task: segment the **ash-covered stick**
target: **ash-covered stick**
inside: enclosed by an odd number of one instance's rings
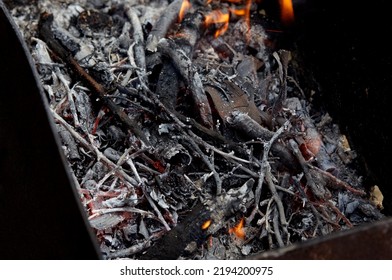
[[[270,151],[273,145],[276,141],[287,128],[289,123],[289,121],[288,121],[276,131],[269,141],[264,144],[263,156],[262,160],[260,164],[260,168],[259,181],[255,191],[255,208],[258,208],[258,206],[260,199],[262,187],[264,180],[269,168],[268,157]],[[273,189],[276,194],[276,190],[274,187]]]
[[[181,24],[179,31],[176,34],[173,39],[167,39],[163,38],[159,40],[157,47],[160,53],[164,56],[170,59],[170,61],[165,63],[161,75],[166,75],[162,79],[163,85],[158,84],[158,89],[167,88],[164,84],[178,79],[178,73],[191,92],[191,96],[194,104],[197,108],[198,114],[203,125],[209,128],[213,128],[213,122],[211,108],[200,77],[196,69],[192,64],[191,58],[195,47],[201,35],[204,31],[205,26],[204,22],[205,18],[202,12],[198,11],[191,14],[188,14]],[[169,91],[159,93],[164,97],[173,94],[172,91],[178,91],[178,85],[174,83]],[[165,104],[170,106],[174,108],[174,104]],[[166,76],[170,74],[170,79]]]
[[[302,197],[303,205],[307,204],[310,208],[316,221],[315,226],[313,233],[313,236],[316,236],[317,231],[318,233],[319,231],[322,236],[322,229],[321,231],[322,224],[320,218],[322,218],[321,214],[320,214],[314,206],[309,200],[305,192],[301,186],[300,179],[296,178],[298,177],[293,177],[293,181],[294,185],[297,189]]]
[[[278,209],[276,205],[274,205],[272,210],[271,213],[273,217],[272,220],[273,229],[273,233],[274,233],[279,246],[280,247],[284,247],[285,245],[282,236],[280,232],[279,223],[279,211],[276,209]]]
[[[275,115],[278,114],[283,108],[283,104],[285,101],[287,97],[287,72],[288,64],[291,58],[291,54],[289,51],[285,50],[280,50],[279,53],[274,53],[273,55],[275,58],[279,66],[279,70],[280,80],[281,86],[279,94],[273,106],[272,112],[274,116]]]
[[[275,134],[275,133],[263,127],[251,118],[248,114],[237,111],[234,111],[227,120],[227,123],[232,127],[244,133],[250,138],[255,139],[260,139],[267,142],[271,140]],[[299,168],[298,162],[289,149],[284,145],[278,142],[273,142],[272,146],[270,147],[271,151],[275,156],[280,158],[280,162],[290,170],[297,171]]]
[[[203,33],[204,33],[206,24],[205,23],[205,17],[201,8],[199,10],[193,13],[187,14],[181,24],[180,28],[176,34],[173,39],[178,46],[183,50],[188,57],[192,57],[193,55],[194,49],[200,38]]]
[[[274,134],[275,133],[270,130],[262,126],[254,120],[247,114],[239,111],[233,111],[230,116],[231,117],[227,118],[227,123],[232,127],[240,130],[250,137],[255,139],[258,138],[265,141],[269,141],[273,136]]]
[[[158,218],[164,226],[167,231],[170,231],[171,228],[170,227],[167,223],[160,211],[156,205],[148,192],[147,193],[146,187],[143,182],[131,158],[129,158],[125,161],[131,166],[131,169],[135,176],[139,184],[142,188],[144,194],[151,207],[153,208]]]
[[[187,135],[184,135],[185,140],[188,142],[190,147],[193,148],[202,159],[204,163],[205,163],[212,173],[215,180],[217,190],[216,191],[217,195],[221,194],[222,188],[222,180],[217,172],[213,163],[203,152],[197,144],[192,138]]]
[[[58,68],[56,68],[55,73],[56,75],[60,80],[63,84],[66,90],[67,94],[68,101],[70,110],[72,114],[75,127],[79,127],[80,125],[79,119],[77,113],[76,106],[73,98],[74,94],[74,90],[69,87],[70,83],[64,76]]]
[[[147,38],[146,46],[146,50],[152,52],[156,52],[158,43],[160,39],[164,38],[168,32],[171,26],[178,20],[178,16],[182,5],[183,0],[174,0],[165,10],[162,15],[156,23]]]
[[[315,172],[322,176],[327,183],[329,187],[334,188],[340,188],[361,196],[365,196],[366,192],[362,190],[358,189],[356,189],[345,182],[341,180],[332,174],[317,167],[308,164],[309,168]]]
[[[316,183],[310,171],[310,167],[309,167],[300,150],[297,143],[294,139],[290,139],[289,142],[290,145],[302,168],[307,181],[307,184],[310,188],[315,196],[320,199],[326,199],[331,197],[331,193],[322,185],[320,184],[316,184]]]
[[[277,210],[276,220],[274,217],[274,227],[275,235],[283,242],[279,242],[280,247],[284,246],[283,240],[279,230],[278,222],[280,222],[283,232],[285,235],[287,242],[289,241],[288,223],[286,219],[284,207],[281,198],[277,192],[277,189],[272,179],[272,176],[269,164],[266,170],[266,181],[276,205],[275,208],[275,213]]]
[[[133,31],[133,38],[135,43],[134,48],[134,50],[136,66],[140,68],[144,71],[145,71],[146,67],[146,59],[145,54],[144,39],[143,32],[140,21],[135,9],[131,7],[127,7],[126,10],[127,17],[130,19],[132,25]]]

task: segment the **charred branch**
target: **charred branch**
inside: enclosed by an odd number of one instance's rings
[[[144,37],[140,21],[135,9],[131,7],[127,7],[129,8],[126,8],[126,13],[131,22],[133,31],[134,47],[134,53],[136,65],[138,67],[144,72],[145,72],[146,67],[145,46],[144,41]]]
[[[275,134],[275,133],[265,128],[260,125],[246,114],[236,111],[234,111],[231,116],[227,121],[229,125],[245,134],[248,138],[253,139],[259,139],[263,141],[270,141]],[[279,142],[275,142],[271,147],[271,151],[274,155],[280,159],[280,162],[290,170],[294,171],[298,170],[298,162],[290,151],[286,146]]]
[[[170,28],[178,19],[179,12],[182,4],[183,0],[174,0],[165,10],[165,11],[161,16],[151,31],[147,38],[146,46],[146,50],[150,52],[156,52],[157,50],[158,43],[168,32]]]

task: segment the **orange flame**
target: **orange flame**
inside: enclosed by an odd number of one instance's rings
[[[248,42],[250,38],[250,13],[251,7],[253,2],[258,2],[263,0],[217,0],[220,2],[224,2],[231,3],[232,7],[228,8],[229,12],[225,12],[220,10],[214,10],[205,16],[205,20],[204,23],[206,27],[213,25],[217,25],[217,28],[215,32],[214,36],[217,37],[224,34],[227,30],[229,26],[230,15],[234,16],[243,17],[247,28],[246,36]],[[294,10],[292,0],[279,0],[281,13],[281,20],[283,24],[287,25],[291,24],[294,20]],[[189,0],[183,0],[181,6],[178,17],[178,21],[181,22],[188,11],[192,6]],[[211,4],[214,0],[205,0],[205,5]]]
[[[228,29],[230,16],[229,13],[223,13],[222,11],[218,10],[213,10],[212,12],[207,15],[206,15],[204,23],[207,27],[213,24],[221,24],[221,28],[220,26],[215,32],[214,36],[217,37],[224,34],[227,30]]]
[[[247,41],[249,41],[250,31],[250,12],[252,1],[253,0],[226,0],[233,3],[244,2],[245,2],[245,6],[241,8],[230,8],[230,12],[235,15],[243,17],[245,19],[245,23],[247,28],[246,37]]]
[[[178,22],[181,22],[183,19],[188,10],[192,7],[191,6],[190,0],[183,0],[181,6],[178,17]]]
[[[238,238],[245,239],[245,232],[243,227],[244,225],[244,218],[242,218],[237,225],[232,228],[229,229],[229,234],[230,234],[234,233]]]
[[[291,24],[294,20],[294,12],[292,0],[279,0],[281,8],[281,17],[282,23],[287,24],[285,25]]]

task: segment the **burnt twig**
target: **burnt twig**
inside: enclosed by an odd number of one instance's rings
[[[283,104],[287,97],[287,74],[288,64],[291,58],[291,55],[289,51],[284,50],[280,50],[279,53],[274,53],[273,55],[275,58],[279,66],[279,76],[281,85],[279,94],[273,106],[272,112],[274,116],[279,113],[282,109],[283,108]]]
[[[255,191],[255,208],[258,208],[258,206],[260,199],[261,195],[262,185],[264,181],[264,178],[269,167],[268,158],[268,157],[270,150],[274,143],[281,134],[287,129],[289,122],[287,121],[283,126],[278,129],[268,142],[264,143],[263,157],[260,166],[259,181],[257,187]]]
[[[275,133],[263,127],[246,114],[235,110],[227,120],[227,123],[234,128],[241,131],[250,138],[257,139],[264,141],[270,141]],[[273,142],[272,146],[270,147],[271,151],[276,157],[280,158],[280,162],[290,170],[298,170],[299,167],[298,162],[286,146],[278,142]]]
[[[326,182],[327,186],[333,188],[340,188],[348,191],[354,194],[361,196],[365,196],[366,192],[362,190],[358,189],[356,189],[345,182],[341,180],[332,174],[319,168],[312,165],[308,164],[309,168],[310,168],[312,173],[322,177]]]
[[[156,52],[159,40],[165,37],[170,27],[177,21],[179,13],[183,0],[175,0],[171,2],[154,26],[147,38],[146,46],[146,50],[152,52]]]
[[[309,186],[312,191],[312,192],[317,198],[324,199],[329,198],[331,197],[331,193],[322,185],[318,183],[316,183],[311,173],[310,172],[310,168],[303,156],[300,150],[296,141],[290,138],[289,143],[300,164],[302,168],[307,181],[307,185]]]
[[[146,67],[146,60],[144,48],[144,39],[143,32],[139,18],[134,8],[130,7],[126,7],[126,13],[131,22],[133,30],[133,38],[135,43],[134,46],[134,50],[136,66],[145,71]]]

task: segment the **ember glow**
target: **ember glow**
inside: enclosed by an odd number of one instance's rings
[[[224,34],[227,30],[229,25],[230,14],[229,13],[225,13],[219,10],[213,10],[212,12],[206,15],[204,23],[207,27],[213,24],[221,25],[220,26],[215,32],[214,36],[217,37]]]
[[[220,10],[215,10],[210,13],[206,15],[205,24],[207,28],[213,24],[218,25],[214,36],[217,37],[224,34],[227,30],[229,26],[230,15],[234,15],[238,17],[243,17],[249,30],[250,28],[250,11],[252,0],[227,0],[225,1],[234,4],[238,4],[241,6],[236,6],[229,8],[229,12],[224,12]]]
[[[219,1],[231,3],[233,5],[226,11],[218,9],[212,11],[206,15],[204,23],[206,28],[214,25],[216,29],[214,36],[218,37],[224,34],[228,29],[231,16],[239,17],[243,18],[246,24],[248,31],[250,30],[250,13],[251,7],[253,2],[259,0],[221,0]],[[294,12],[292,0],[279,0],[280,7],[281,13],[281,19],[282,23],[286,25],[291,24],[294,20]],[[183,0],[180,11],[178,17],[179,22],[183,21],[184,16],[191,7],[190,0]],[[213,0],[207,0],[205,5],[209,5]]]
[[[229,229],[229,234],[230,234],[234,233],[236,237],[243,239],[245,239],[245,232],[243,227],[244,225],[244,218],[242,218],[238,224],[232,228]]]
[[[208,220],[202,224],[201,227],[202,230],[205,230],[209,228],[212,222],[212,220]]]

